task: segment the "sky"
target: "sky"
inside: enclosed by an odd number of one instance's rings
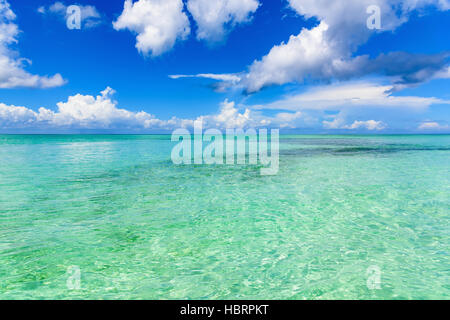
[[[95,1],[91,0],[49,1],[0,0],[0,133],[168,133],[179,128],[192,128],[194,121],[201,120],[204,128],[275,128],[287,133],[362,134],[395,134],[450,133],[450,0],[136,0]]]

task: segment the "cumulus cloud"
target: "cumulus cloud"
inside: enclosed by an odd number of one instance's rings
[[[0,103],[0,123],[2,128],[8,128],[12,127],[16,128],[18,127],[20,128],[30,124],[34,123],[39,116],[39,114],[29,109],[24,107],[14,106],[10,106]]]
[[[325,129],[354,130],[383,130],[389,128],[387,123],[396,122],[400,118],[408,118],[412,121],[417,121],[418,116],[427,112],[432,105],[450,105],[450,101],[433,97],[405,96],[396,96],[393,91],[394,85],[383,85],[371,82],[352,82],[348,83],[312,87],[300,93],[287,95],[279,100],[267,104],[249,105],[245,106],[252,111],[276,110],[289,111],[291,115],[297,112],[301,113],[301,121],[294,122],[294,127],[311,127],[317,128],[321,122]],[[407,122],[402,125],[403,130]],[[308,118],[312,118],[307,124]],[[278,122],[279,126],[284,122]],[[375,119],[371,117],[380,117]]]
[[[175,44],[177,40],[185,40],[190,33],[190,28],[189,21],[183,10],[184,5],[182,0],[138,0],[136,3],[131,0],[126,0],[124,4],[124,8],[122,13],[117,20],[113,24],[115,30],[128,30],[137,34],[136,41],[136,47],[138,51],[145,55],[151,53],[152,56],[158,56],[170,50]]]
[[[251,118],[251,111],[247,108],[244,113],[239,113],[239,110],[235,106],[235,102],[226,100],[220,105],[220,111],[217,115],[205,116],[201,116],[196,120],[202,120],[205,125],[208,126],[222,128],[241,128],[254,125],[254,119]]]
[[[288,0],[290,7],[298,14],[308,19],[314,17],[330,26],[326,36],[329,41],[336,41],[344,48],[351,51],[364,42],[371,36],[374,31],[366,27],[368,17],[367,8],[370,6],[379,6],[381,14],[381,29],[379,32],[395,30],[399,26],[408,21],[411,12],[422,9],[428,6],[433,6],[441,10],[446,10],[450,9],[449,0],[348,0],[344,1],[322,0]]]
[[[182,119],[174,117],[168,120],[162,120],[144,111],[134,112],[118,107],[118,103],[113,98],[115,91],[109,87],[96,96],[78,94],[69,97],[67,101],[57,103],[57,111],[41,107],[37,111],[21,106],[8,105],[0,103],[0,127],[4,129],[18,129],[22,128],[41,129],[112,129],[147,130],[159,129],[164,130],[172,130],[178,128],[188,128],[193,127],[194,121],[202,120],[204,128],[244,128],[268,126],[285,127],[295,127],[297,122],[303,116],[301,112],[291,113],[287,112],[279,113],[272,117],[268,117],[247,108],[241,111],[235,102],[226,100],[221,103],[218,113],[200,116],[194,119]]]
[[[259,61],[256,61],[251,65],[248,73],[243,80],[243,84],[248,92],[255,92],[266,86],[274,84],[282,84],[296,80],[300,81],[306,77],[315,77],[328,78],[338,71],[345,72],[351,67],[345,61],[339,60],[340,54],[333,45],[325,37],[325,32],[330,28],[325,22],[321,22],[320,25],[310,30],[304,28],[298,36],[291,36],[288,42],[272,48],[269,53]]]
[[[21,87],[44,88],[49,88],[63,85],[65,82],[61,75],[57,74],[53,76],[44,76],[34,75],[26,71],[25,69],[27,65],[31,64],[30,60],[18,57],[18,53],[12,50],[11,46],[18,43],[18,36],[20,32],[18,26],[14,23],[16,16],[10,7],[9,3],[5,0],[0,0],[0,88],[14,88]]]
[[[249,21],[260,5],[258,0],[189,0],[187,4],[188,10],[192,15],[197,24],[197,39],[211,42],[215,42],[223,40],[229,30],[239,24],[244,23]]]
[[[352,53],[362,44],[367,41],[374,31],[367,28],[366,24],[368,16],[366,9],[373,4],[379,7],[382,13],[382,28],[380,32],[393,30],[408,20],[408,16],[412,11],[417,10],[429,5],[435,6],[442,10],[448,10],[447,1],[435,0],[354,0],[346,1],[314,0],[288,0],[291,7],[299,14],[307,18],[315,17],[321,21],[318,26],[309,30],[305,29],[297,36],[292,36],[288,42],[272,48],[270,52],[259,61],[255,61],[250,67],[248,74],[243,81],[248,92],[257,91],[266,86],[274,84],[281,84],[294,81],[302,82],[305,78],[322,79],[347,79],[373,73],[378,73],[393,77],[395,82],[404,83],[418,83],[430,78],[442,69],[446,67],[448,55],[427,56],[402,53],[393,53],[386,55],[382,55],[373,61],[366,56],[352,57]],[[287,61],[282,60],[284,56],[290,57]]]
[[[28,127],[37,128],[77,128],[96,129],[119,128],[136,128],[134,127],[149,128],[154,126],[162,127],[170,123],[168,121],[164,122],[145,112],[134,112],[123,109],[117,108],[117,102],[111,99],[115,91],[108,87],[97,96],[83,95],[79,94],[69,97],[67,101],[57,103],[58,109],[56,112],[45,108],[41,108],[36,112],[25,107],[9,106],[0,103],[0,123],[3,128],[24,128]]]
[[[385,76],[400,89],[406,86],[417,84],[443,75],[448,72],[449,58],[449,53],[433,55],[417,55],[400,52],[384,54],[374,59],[366,55],[354,56],[354,52],[376,32],[392,31],[407,21],[411,12],[420,10],[428,6],[433,6],[441,10],[449,10],[448,0],[352,0],[344,1],[322,0],[288,0],[289,6],[299,14],[307,19],[315,18],[321,23],[310,29],[304,29],[297,35],[292,35],[288,41],[275,46],[262,58],[253,62],[245,73],[240,74],[240,82],[229,82],[227,86],[239,86],[249,93],[256,92],[267,86],[296,82],[301,83],[308,80],[320,81],[341,80],[347,80],[373,74]],[[368,16],[366,9],[372,5],[379,6],[382,14],[381,30],[372,30],[366,27]]]
[[[361,107],[416,109],[425,109],[434,104],[450,104],[450,100],[445,100],[433,97],[403,96],[393,96],[394,85],[381,85],[369,82],[356,82],[335,85],[321,86],[310,89],[302,93],[287,96],[277,101],[268,104],[251,106],[250,109],[276,109],[296,111],[303,110],[340,110],[344,108]]]
[[[213,115],[199,116],[196,120],[201,120],[205,127],[226,129],[229,128],[252,128],[265,127],[288,128],[297,128],[303,126],[306,122],[312,121],[310,117],[302,112],[282,112],[278,113],[273,116],[267,116],[257,111],[251,110],[243,106],[238,107],[234,101],[229,101],[227,98],[220,106],[219,112]]]
[[[446,124],[441,124],[437,122],[431,121],[425,121],[420,124],[418,128],[420,130],[432,130],[437,131],[442,130],[446,130],[450,129],[450,126]]]
[[[81,16],[82,28],[92,28],[100,25],[102,21],[102,17],[98,11],[94,6],[90,5],[76,5],[80,8]],[[67,6],[61,2],[57,1],[51,5],[47,8],[44,6],[38,7],[37,11],[42,14],[55,14],[66,20],[68,16],[67,11],[68,6]]]
[[[85,129],[96,130],[117,130],[131,132],[168,131],[180,128],[192,129],[195,121],[201,120],[204,128],[232,129],[239,128],[245,129],[267,127],[286,129],[298,129],[319,128],[321,123],[326,130],[348,130],[353,132],[366,131],[382,131],[386,129],[396,129],[390,125],[392,118],[386,118],[387,111],[382,113],[376,111],[367,113],[350,108],[341,108],[338,114],[331,114],[326,110],[331,107],[314,109],[310,107],[321,95],[326,100],[338,91],[326,93],[312,92],[304,94],[304,101],[308,101],[312,104],[303,110],[280,111],[270,116],[252,108],[226,99],[220,105],[217,113],[202,115],[195,118],[185,119],[174,117],[164,120],[144,111],[132,111],[118,106],[118,102],[113,99],[114,90],[108,87],[97,96],[78,94],[71,96],[65,101],[57,103],[56,110],[41,107],[36,111],[26,107],[10,105],[0,103],[0,128],[12,132],[19,129],[36,130],[51,132]],[[442,132],[449,129],[448,123],[427,120],[411,130]],[[364,94],[368,97],[378,98],[379,94],[374,91],[369,90]],[[410,121],[416,121],[415,115]]]
[[[108,87],[99,96],[95,97],[88,95],[83,95],[79,94],[69,97],[68,102],[60,102],[57,104],[58,108],[58,112],[52,114],[52,116],[49,120],[54,124],[60,126],[69,126],[76,125],[82,127],[108,127],[117,123],[125,124],[128,123],[140,123],[145,124],[145,121],[151,120],[151,116],[145,113],[135,113],[122,109],[116,107],[116,102],[112,100],[112,95],[116,92]]]
[[[355,120],[352,124],[348,125],[344,124],[345,120],[339,117],[337,117],[332,121],[323,121],[323,124],[325,128],[330,129],[344,129],[351,130],[360,129],[364,129],[372,131],[376,130],[377,131],[387,128],[387,126],[384,122],[380,121],[370,120],[365,121],[361,121]]]
[[[248,92],[255,92],[267,86],[292,82],[302,82],[306,79],[327,80],[332,79],[345,80],[370,74],[379,74],[391,77],[393,82],[400,85],[419,83],[430,79],[447,67],[449,54],[431,55],[416,55],[399,52],[382,55],[375,59],[371,59],[367,56],[352,57],[353,53],[361,44],[365,43],[374,32],[366,27],[368,15],[365,10],[371,5],[376,5],[380,7],[382,14],[382,28],[379,32],[394,30],[408,20],[408,15],[414,10],[418,10],[428,5],[434,5],[443,11],[449,8],[440,0],[416,0],[412,1],[396,0],[392,1],[382,0],[360,0],[340,1],[318,0],[289,0],[290,6],[299,14],[307,18],[315,17],[321,21],[319,25],[311,29],[303,29],[298,36],[292,36],[287,43],[283,43],[272,48],[268,54],[251,65],[247,74],[243,79],[243,84]]]
[[[359,56],[354,58],[344,59],[341,53],[327,41],[324,41],[324,32],[328,27],[322,23],[318,27],[311,30],[304,29],[299,36],[292,36],[287,44],[274,47],[263,59],[252,64],[247,75],[242,80],[243,84],[248,92],[255,92],[264,87],[275,84],[279,85],[295,81],[300,83],[307,79],[324,80],[336,79],[341,80],[348,80],[354,78],[359,78],[371,74],[375,74],[389,77],[391,82],[396,85],[394,89],[401,89],[406,86],[418,84],[430,79],[445,76],[450,53],[445,53],[430,55],[414,54],[403,52],[394,52],[381,55],[374,59],[370,59],[367,55]]]

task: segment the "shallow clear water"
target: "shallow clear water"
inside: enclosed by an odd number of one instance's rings
[[[82,298],[111,299],[412,299],[450,298],[450,161],[450,135],[430,136],[281,136],[280,174],[273,176],[260,176],[258,166],[173,165],[170,159],[172,144],[169,136],[0,136],[0,299],[77,299]],[[67,269],[75,265],[81,270],[81,289],[69,291]],[[372,266],[380,269],[380,290],[369,290],[367,270]]]

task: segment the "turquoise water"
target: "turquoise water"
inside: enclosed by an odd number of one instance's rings
[[[450,136],[281,136],[279,175],[261,177],[258,166],[173,165],[169,157],[173,144],[168,136],[0,136],[0,299],[336,299],[450,299],[450,199]],[[70,290],[67,284],[69,266],[76,266],[81,272],[80,290]],[[371,290],[367,285],[367,271],[372,265],[380,270],[379,290]]]

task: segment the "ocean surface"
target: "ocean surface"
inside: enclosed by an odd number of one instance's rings
[[[260,176],[260,165],[173,165],[170,156],[173,145],[169,136],[147,135],[126,136],[90,135],[85,136],[55,135],[0,135],[0,299],[450,299],[450,135],[412,136],[315,136],[285,135],[280,137],[280,166],[278,176]],[[80,272],[79,282],[73,282],[75,270]]]

